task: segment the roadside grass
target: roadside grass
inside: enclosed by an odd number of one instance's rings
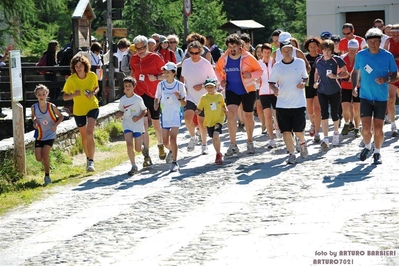
[[[86,173],[86,159],[80,164],[73,163],[75,156],[79,156],[83,151],[81,139],[78,139],[70,154],[66,154],[59,148],[55,149],[53,148],[50,154],[50,176],[53,182],[44,188],[43,184],[44,174],[44,169],[41,163],[37,162],[33,150],[27,151],[26,162],[27,176],[15,182],[6,182],[2,181],[0,193],[0,216],[8,211],[17,207],[27,205],[57,192],[54,188],[59,186],[76,185],[83,181],[84,178],[103,172],[119,165],[128,160],[121,122],[117,120],[110,123],[104,128],[96,128],[95,133],[96,149],[95,160],[96,173]],[[152,127],[149,128],[150,140],[150,146],[157,143],[155,133]],[[5,170],[11,172],[16,170],[11,168]],[[14,173],[9,173],[10,177]]]

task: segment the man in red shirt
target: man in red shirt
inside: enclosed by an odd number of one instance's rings
[[[162,133],[160,123],[160,113],[159,109],[155,110],[154,107],[154,99],[156,90],[159,80],[163,79],[161,69],[165,63],[158,54],[149,52],[147,48],[148,44],[148,40],[145,36],[139,35],[134,38],[133,42],[137,51],[137,53],[131,57],[130,65],[132,70],[131,75],[137,80],[137,85],[135,88],[135,94],[142,97],[145,104],[151,116],[153,126],[158,140],[159,158],[162,160],[166,158],[162,137]],[[144,146],[143,153],[145,159],[143,165],[144,167],[152,164],[151,159],[148,154],[149,141],[148,130],[148,120],[145,120]]]
[[[348,52],[348,41],[354,39],[356,39],[357,40],[359,44],[359,49],[358,47],[359,52],[365,45],[366,47],[366,42],[364,38],[360,37],[361,36],[354,35],[354,31],[355,32],[353,24],[349,23],[345,23],[342,27],[342,33],[344,36],[340,41],[338,46],[338,50],[339,48],[341,54],[344,54]]]

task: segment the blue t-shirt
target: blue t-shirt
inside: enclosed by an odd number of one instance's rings
[[[227,85],[226,83],[226,90],[229,90],[233,92],[238,95],[242,95],[247,93],[247,92],[243,84],[241,77],[241,72],[240,67],[241,57],[237,59],[232,59],[229,57],[227,57],[227,62],[225,68]]]
[[[333,57],[328,60],[324,60],[322,56],[317,58],[315,61],[314,66],[317,70],[319,75],[320,81],[319,88],[318,86],[317,92],[327,95],[332,95],[337,93],[341,91],[341,87],[338,79],[332,79],[327,76],[327,72],[331,72],[332,74],[337,75],[338,74],[338,70],[346,65],[344,61],[340,57],[333,55]]]
[[[397,65],[393,56],[389,51],[382,49],[376,54],[371,54],[368,48],[361,51],[356,55],[354,69],[360,71],[360,98],[373,101],[388,101],[388,83],[384,83],[380,85],[375,81],[376,78],[381,77],[387,77],[390,73],[398,71]]]

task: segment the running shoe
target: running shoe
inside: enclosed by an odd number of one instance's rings
[[[328,137],[326,137],[322,140],[321,145],[321,147],[324,148],[329,148],[329,141]]]
[[[338,146],[340,144],[339,133],[338,131],[335,131],[333,135],[332,145],[334,146]]]
[[[302,158],[306,158],[308,156],[308,152],[307,145],[306,141],[300,144],[300,155]]]
[[[239,147],[238,149],[237,145],[230,144],[230,145],[226,153],[225,152],[225,156],[231,156],[238,153],[239,151]]]
[[[171,164],[173,161],[173,156],[172,151],[169,151],[167,155],[165,160],[167,164]]]
[[[373,158],[373,164],[382,164],[381,156],[380,153],[374,153]]]
[[[176,172],[180,170],[178,163],[174,161],[174,163],[173,161],[170,168],[170,172]]]
[[[202,145],[201,147],[201,151],[203,155],[205,155],[209,153],[208,150],[208,149],[207,145]]]
[[[349,131],[353,131],[355,128],[355,126],[353,122],[351,120],[349,123]]]
[[[152,161],[150,157],[151,156],[148,156],[144,158],[143,167],[147,167],[153,165]]]
[[[282,138],[283,135],[282,134],[280,130],[281,129],[275,129],[275,132],[276,138]]]
[[[391,123],[390,119],[388,114],[385,115],[384,124],[388,124]]]
[[[319,143],[321,139],[320,140],[320,136],[319,132],[316,132],[314,136],[314,142]]]
[[[394,123],[392,124],[391,125],[391,136],[393,137],[397,137],[398,136],[397,127],[396,129],[396,124]]]
[[[133,175],[138,173],[138,167],[134,164],[133,164],[130,171],[128,173],[129,176],[133,176]]]
[[[164,145],[162,144],[158,144],[159,157],[160,160],[164,160],[166,158],[166,154],[164,149]]]
[[[46,186],[51,183],[51,180],[49,176],[45,176],[44,179],[44,186]]]
[[[255,149],[253,143],[254,142],[248,142],[247,145],[247,154],[253,154],[255,153]]]
[[[356,129],[355,127],[354,132],[354,136],[355,138],[359,138],[360,137],[360,133],[359,129]]]
[[[312,138],[315,134],[315,126],[313,125],[311,125],[309,132],[309,134]]]
[[[359,157],[361,161],[365,161],[367,158],[367,157],[371,151],[370,149],[364,148],[361,152]]]
[[[222,153],[217,153],[216,156],[215,162],[218,166],[219,165],[223,164],[223,157]]]
[[[270,149],[276,148],[276,144],[274,140],[275,139],[271,140],[270,139],[268,146],[266,146]]]
[[[294,154],[290,154],[287,159],[286,162],[288,164],[295,164],[296,162],[296,156]]]
[[[295,137],[295,148],[297,152],[300,152],[301,150],[301,145],[299,139],[300,138]]]
[[[350,130],[349,129],[349,124],[345,124],[341,132],[342,135],[347,135],[348,134]]]
[[[190,152],[194,151],[196,143],[196,139],[195,137],[191,137],[191,138],[187,147],[187,151]]]
[[[94,161],[90,160],[89,160],[87,164],[87,168],[86,171],[89,172],[94,172],[95,170],[94,165]]]

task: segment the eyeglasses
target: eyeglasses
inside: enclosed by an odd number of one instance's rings
[[[199,55],[201,53],[199,52],[190,52],[189,51],[190,55]]]
[[[379,28],[380,29],[384,27],[382,26],[376,26],[373,28]]]
[[[139,51],[144,50],[146,49],[147,45],[146,45],[142,47],[136,47],[138,46],[134,47],[137,48],[135,49]]]
[[[353,32],[342,32],[343,35],[349,35]]]
[[[168,43],[172,44],[176,44],[178,42],[176,41],[171,41]]]

